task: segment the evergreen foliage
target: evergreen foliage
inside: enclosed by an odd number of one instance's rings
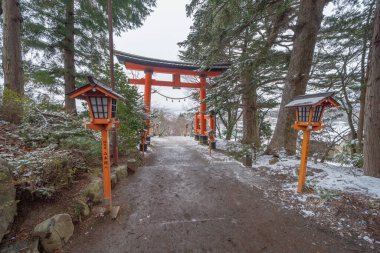
[[[194,22],[187,40],[179,44],[185,48],[181,53],[183,59],[196,62],[202,66],[206,66],[222,62],[227,62],[231,64],[230,70],[215,80],[215,84],[208,90],[208,100],[216,111],[229,133],[233,129],[242,111],[253,111],[253,121],[246,121],[244,126],[254,125],[263,126],[264,122],[258,113],[274,107],[277,103],[275,99],[281,87],[280,85],[286,73],[287,61],[289,57],[289,45],[291,41],[289,28],[294,18],[294,1],[223,1],[206,1],[202,2],[194,0],[187,7],[187,14],[193,16]],[[253,138],[246,133],[243,138],[247,144],[260,143],[259,133]],[[260,99],[265,96],[269,99]]]
[[[22,2],[23,20],[23,49],[26,56],[26,74],[30,83],[48,85],[55,85],[63,83],[63,54],[65,31],[65,1],[59,1],[27,0]],[[75,37],[74,46],[76,73],[77,77],[83,77],[78,80],[84,81],[84,77],[106,62],[109,57],[108,50],[107,7],[107,0],[82,0],[74,2],[74,33]],[[155,5],[155,0],[113,0],[113,21],[114,31],[118,36],[122,32],[139,27],[152,10]]]

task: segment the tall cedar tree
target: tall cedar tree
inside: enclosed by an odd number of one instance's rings
[[[47,1],[41,0],[25,0],[25,21],[24,38],[25,52],[30,56],[26,66],[28,80],[34,84],[49,85],[64,84],[65,94],[69,92],[89,74],[96,74],[97,66],[104,66],[103,62],[108,62],[109,58],[108,48],[107,9],[107,0],[66,0],[62,1],[58,0]],[[150,13],[155,5],[156,0],[113,0],[113,22],[114,30],[117,35],[124,31],[141,26],[143,21]],[[66,111],[75,112],[75,105],[74,101],[66,97],[65,102]]]
[[[366,94],[364,129],[364,169],[365,175],[372,176],[380,178],[380,102],[380,0],[376,0],[376,7],[374,23],[374,27],[372,41],[372,53],[370,61],[369,81],[368,82]]]
[[[284,89],[283,91],[279,114],[275,130],[267,149],[267,153],[277,153],[280,149],[284,148],[288,154],[294,154],[296,149],[297,132],[290,127],[294,121],[295,113],[294,108],[293,110],[285,108],[285,105],[291,101],[295,96],[305,94],[307,84],[312,64],[314,50],[317,39],[317,35],[320,28],[323,16],[323,10],[328,0],[303,0],[300,3],[296,28],[294,35],[294,42]]]
[[[65,28],[63,44],[63,48],[64,54],[63,52],[64,62],[64,80],[65,94],[74,90],[75,88],[75,60],[74,56],[75,52],[74,49],[75,45],[74,36],[74,0],[65,0]],[[72,99],[65,95],[65,108],[66,112],[76,114],[76,110],[75,99]]]
[[[187,49],[183,52],[183,58],[195,61],[204,66],[214,63],[226,61],[231,62],[230,70],[221,78],[216,80],[216,89],[208,89],[212,92],[211,98],[221,97],[227,92],[240,95],[242,100],[239,104],[243,111],[243,143],[251,144],[257,148],[260,146],[260,125],[264,123],[260,121],[260,110],[269,104],[267,100],[260,104],[258,92],[267,93],[263,90],[273,90],[275,82],[283,78],[281,72],[282,67],[285,66],[284,50],[273,50],[273,46],[276,42],[277,38],[285,29],[290,22],[291,9],[293,1],[235,1],[231,0],[222,2],[208,1],[201,2],[194,0],[187,6],[188,14],[194,15],[194,24],[187,40],[180,44]],[[222,109],[230,104],[230,100],[225,98],[225,104],[219,100],[218,107]],[[216,101],[208,97],[209,103]]]
[[[22,59],[21,40],[21,26],[22,20],[20,6],[20,2],[17,0],[9,0],[5,1],[2,1],[3,19],[3,62],[4,84],[3,98],[1,111],[2,117],[6,120],[17,124],[21,123],[23,110],[22,98],[24,94],[24,76]]]
[[[317,91],[326,90],[333,90],[337,92],[335,98],[341,103],[341,111],[346,114],[348,123],[347,132],[350,144],[351,157],[357,152],[362,153],[362,138],[364,115],[365,93],[368,74],[368,57],[372,34],[371,24],[374,16],[375,0],[366,0],[359,3],[348,0],[341,0],[334,4],[333,14],[325,18],[323,27],[321,29],[314,60],[312,71],[312,76],[309,82],[309,87]]]

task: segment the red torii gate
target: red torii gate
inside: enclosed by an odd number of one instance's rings
[[[199,113],[196,113],[194,123],[194,133],[197,140],[199,139],[203,143],[207,143],[208,135],[206,128],[206,120],[210,119],[210,127],[213,131],[215,126],[213,115],[206,115],[206,103],[203,101],[206,97],[206,77],[215,77],[220,75],[230,67],[225,64],[214,65],[200,71],[201,67],[188,63],[156,59],[139,56],[118,51],[114,51],[119,63],[126,65],[124,66],[129,70],[144,71],[145,75],[145,78],[137,79],[129,79],[129,84],[140,85],[144,85],[144,100],[145,112],[149,115],[151,107],[151,97],[152,85],[159,86],[189,88],[195,88],[200,89],[200,108]],[[165,81],[152,79],[152,74],[155,73],[172,74],[172,81]],[[201,82],[197,83],[189,83],[181,81],[181,76],[199,76]],[[150,133],[150,119],[146,119],[146,124],[148,128],[148,137]],[[212,146],[216,146],[214,142]]]

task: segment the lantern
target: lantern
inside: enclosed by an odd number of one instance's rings
[[[82,99],[87,101],[90,113],[91,121],[86,125],[88,129],[89,128],[96,130],[101,130],[106,126],[109,128],[117,127],[118,121],[116,117],[117,107],[117,100],[125,100],[122,96],[113,91],[112,89],[90,75],[88,78],[89,83],[67,94],[71,98]]]
[[[118,127],[119,123],[116,117],[117,105],[117,100],[125,100],[122,96],[113,91],[112,89],[91,76],[88,76],[89,83],[65,95],[69,96],[69,98],[82,99],[87,101],[91,117],[90,122],[86,122],[86,127],[94,130],[101,131],[102,137],[102,153],[103,165],[104,203],[108,211],[110,211],[113,218],[116,218],[119,208],[118,206],[113,207],[112,204],[111,183],[109,141],[109,129]]]
[[[296,130],[303,130],[303,137],[301,157],[301,161],[299,173],[298,184],[298,193],[302,192],[303,186],[305,182],[306,178],[306,169],[309,146],[309,142],[311,131],[317,131],[325,127],[321,124],[323,113],[326,107],[338,107],[339,103],[333,98],[334,92],[323,93],[306,95],[296,97],[289,103],[284,107],[291,108],[296,108],[296,119],[295,123],[292,127]]]

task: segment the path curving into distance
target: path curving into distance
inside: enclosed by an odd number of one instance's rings
[[[102,218],[90,227],[79,232],[67,246],[65,252],[77,253],[134,252],[292,252],[364,252],[358,246],[341,238],[291,210],[285,210],[271,200],[264,197],[262,189],[269,186],[261,179],[253,176],[249,169],[244,167],[239,163],[221,154],[216,154],[212,159],[208,156],[207,147],[199,145],[189,137],[165,137],[163,138],[152,138],[153,152],[149,152],[146,165],[117,185],[114,191],[114,203],[121,206],[118,220],[112,221],[106,217]]]

